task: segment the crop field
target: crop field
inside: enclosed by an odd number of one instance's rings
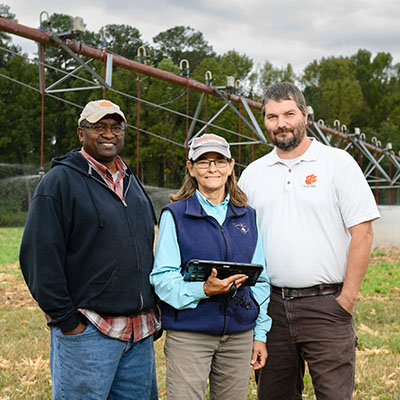
[[[0,400],[14,400],[27,399],[32,400],[51,399],[51,385],[49,365],[49,333],[42,313],[30,295],[23,280],[18,263],[18,252],[23,228],[0,228]],[[400,322],[399,318],[400,300],[400,249],[392,248],[380,248],[373,250],[367,275],[364,281],[355,312],[356,329],[360,344],[357,351],[357,364],[355,400],[400,400]],[[160,399],[165,399],[165,362],[163,352],[163,337],[155,343],[157,362],[157,369]],[[305,378],[305,388],[304,399],[315,399],[309,374]],[[248,399],[256,400],[256,390],[253,377],[250,379]]]

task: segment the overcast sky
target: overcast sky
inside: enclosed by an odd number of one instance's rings
[[[39,18],[41,11],[46,11],[50,14],[59,13],[82,17],[88,30],[97,31],[106,24],[125,24],[135,27],[140,31],[143,40],[152,43],[152,38],[159,33],[178,25],[189,26],[203,33],[204,37],[219,55],[233,49],[252,58],[256,64],[262,65],[267,60],[277,67],[282,67],[290,63],[298,74],[313,60],[331,56],[348,56],[356,53],[359,48],[368,49],[374,56],[378,52],[390,52],[395,63],[400,62],[400,0],[336,0],[332,1],[320,0],[187,0],[98,0],[94,1],[80,0],[0,0],[11,7],[11,12],[15,14],[20,24],[36,28],[40,25]],[[32,52],[38,47],[30,41],[13,35],[14,43],[20,44],[25,51]]]

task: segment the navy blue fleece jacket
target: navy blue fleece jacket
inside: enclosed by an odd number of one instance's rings
[[[129,167],[124,180],[124,202],[119,198],[90,166],[77,149],[62,157],[54,159],[50,170],[42,179],[35,191],[26,223],[20,251],[20,263],[24,277],[33,296],[43,311],[52,318],[51,324],[58,326],[64,331],[73,330],[79,323],[79,315],[76,308],[87,308],[106,316],[134,315],[139,312],[154,307],[155,299],[149,280],[153,262],[154,212],[151,202],[140,183]]]

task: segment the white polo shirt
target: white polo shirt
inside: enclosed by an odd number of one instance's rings
[[[294,161],[279,158],[275,149],[265,156],[251,163],[244,171],[239,181],[240,186],[248,196],[250,205],[256,209],[258,222],[263,243],[269,276],[272,285],[280,287],[302,288],[324,283],[334,283],[343,282],[345,275],[348,251],[351,237],[348,228],[361,223],[379,218],[379,213],[372,193],[358,165],[350,154],[343,150],[327,146],[314,139],[306,152]]]

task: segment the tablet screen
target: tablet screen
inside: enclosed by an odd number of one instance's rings
[[[185,268],[184,277],[184,281],[206,281],[211,272],[212,268],[216,268],[218,272],[217,274],[217,278],[224,279],[232,275],[239,274],[246,274],[249,278],[242,284],[248,286],[252,286],[256,284],[257,280],[263,269],[263,266],[258,264],[243,263],[219,261],[191,259],[187,264]]]

